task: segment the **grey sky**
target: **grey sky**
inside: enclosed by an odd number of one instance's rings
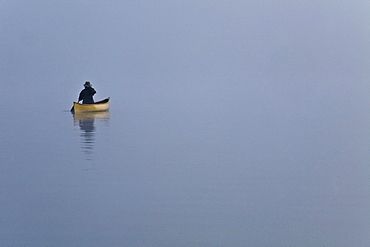
[[[316,84],[335,84],[354,79],[358,81],[368,76],[364,74],[368,68],[368,49],[369,4],[365,1],[1,1],[0,9],[1,55],[2,84],[7,88],[9,84],[36,84],[45,87],[55,84],[63,87],[63,93],[71,97],[85,79],[98,83],[108,83],[109,87],[98,85],[108,94],[117,89],[127,89],[130,85],[159,84],[201,84],[207,81],[213,83],[255,85],[266,83],[271,90],[288,90],[308,91],[323,87]],[[62,95],[63,100],[68,99]]]

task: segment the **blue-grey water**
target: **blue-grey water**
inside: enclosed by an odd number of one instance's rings
[[[370,54],[369,43],[370,9],[367,1],[300,1],[280,0],[246,1],[242,0],[182,1],[33,1],[1,0],[0,9],[0,247],[98,247],[102,246],[135,247],[368,247],[370,242]],[[87,79],[97,90],[95,101],[111,96],[111,109],[108,113],[73,115],[69,111]]]
[[[180,87],[187,96],[173,89],[171,98],[147,89],[154,96],[118,98],[113,96],[111,110],[107,113],[72,115],[69,111],[72,101],[54,105],[37,102],[17,108],[2,108],[0,195],[0,246],[367,246],[369,239],[369,133],[368,109],[358,104],[362,100],[344,101],[334,98],[327,100],[333,92],[323,92],[320,104],[303,98],[295,104],[289,104],[282,100],[256,99],[243,87],[230,89],[219,85],[219,89],[208,87],[210,98],[203,97],[197,88],[191,96],[188,88]]]

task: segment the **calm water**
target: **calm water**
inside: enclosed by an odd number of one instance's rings
[[[244,0],[132,1],[26,1],[0,0],[0,247],[268,247],[370,247],[370,14],[369,1],[305,1],[283,0],[248,1]],[[111,96],[112,104],[110,113],[73,116],[69,110],[86,80],[91,81],[97,91],[95,101]]]
[[[369,191],[369,125],[368,110],[361,99],[342,102],[333,91],[324,92],[317,98],[287,95],[264,98],[261,87],[257,97],[241,86],[229,87],[206,88],[207,95],[199,88],[169,88],[172,94],[163,94],[148,87],[134,97],[120,97],[113,94],[110,113],[104,113],[73,116],[69,111],[69,102],[43,105],[43,101],[16,108],[2,108],[0,156],[0,246],[213,246],[369,246],[370,237]]]

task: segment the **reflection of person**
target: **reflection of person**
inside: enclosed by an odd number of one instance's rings
[[[96,92],[94,88],[92,86],[90,82],[86,81],[84,85],[85,88],[80,92],[78,102],[82,100],[82,103],[85,104],[92,104],[94,103],[93,96]]]
[[[85,153],[87,161],[88,160],[93,160],[94,149],[95,137],[95,133],[94,118],[88,118],[84,119],[79,119],[79,124],[81,132],[80,131],[81,141],[81,150]]]

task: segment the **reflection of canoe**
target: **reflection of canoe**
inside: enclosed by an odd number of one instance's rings
[[[82,112],[94,112],[105,111],[109,110],[110,104],[110,98],[108,98],[103,100],[93,103],[95,104],[82,104],[74,102],[73,110],[75,113]]]
[[[73,115],[74,121],[93,121],[95,120],[100,121],[104,121],[109,120],[110,116],[109,111],[100,111],[98,112],[75,112]]]

